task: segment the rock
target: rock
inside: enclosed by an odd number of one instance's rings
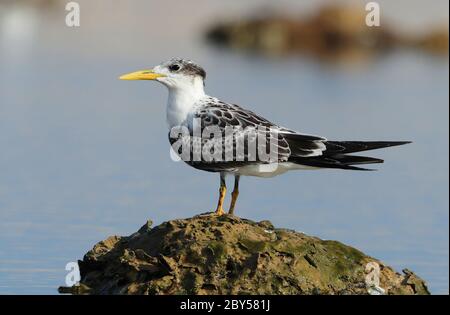
[[[340,62],[364,62],[374,56],[381,55],[387,51],[399,48],[416,48],[444,56],[448,56],[448,27],[444,27],[423,36],[408,36],[399,33],[385,22],[380,27],[368,27],[365,21],[367,13],[362,6],[354,6],[331,4],[323,7],[315,14],[309,17],[295,17],[291,15],[285,16],[278,14],[267,14],[234,21],[222,22],[217,23],[207,30],[205,37],[211,43],[233,49],[246,50],[267,55],[304,54],[315,57],[325,61]]]
[[[405,269],[402,276],[381,262],[337,241],[324,240],[290,230],[274,228],[269,221],[255,222],[233,216],[219,216],[208,214],[186,219],[169,221],[152,228],[150,221],[129,237],[112,236],[94,246],[79,263],[81,278],[80,285],[69,288],[65,287],[60,288],[60,293],[85,294],[370,294],[429,294],[425,282],[410,271]],[[366,265],[371,262],[379,267],[379,283],[375,286],[366,285]]]
[[[446,27],[438,28],[421,37],[417,39],[412,39],[413,45],[415,44],[418,47],[426,51],[433,53],[437,55],[448,56],[449,46],[449,41],[448,26]]]

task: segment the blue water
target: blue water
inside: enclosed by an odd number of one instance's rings
[[[134,1],[134,6],[120,1],[114,14],[103,8],[101,2],[80,1],[82,10],[81,28],[71,29],[64,26],[63,6],[41,8],[24,5],[0,6],[0,294],[55,294],[57,286],[64,285],[66,263],[78,259],[97,242],[111,235],[127,235],[137,230],[148,218],[157,224],[170,219],[190,216],[213,209],[217,199],[218,175],[198,171],[170,160],[165,119],[166,89],[154,82],[127,82],[116,80],[119,74],[151,66],[174,56],[193,58],[207,69],[207,92],[224,100],[241,104],[282,125],[335,140],[413,140],[414,144],[373,152],[374,156],[385,159],[378,172],[320,171],[293,172],[271,179],[243,178],[237,209],[238,215],[255,220],[269,219],[275,226],[293,229],[327,239],[337,239],[383,261],[397,270],[407,267],[427,281],[433,293],[448,293],[449,287],[449,157],[448,59],[412,52],[396,52],[358,65],[328,65],[305,57],[267,58],[219,50],[208,46],[199,37],[199,31],[221,12],[211,13],[218,5],[191,15],[174,12],[169,4],[156,6],[154,2]],[[174,13],[174,20],[183,27],[171,27],[166,16]]]

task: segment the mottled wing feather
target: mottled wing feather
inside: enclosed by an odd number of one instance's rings
[[[290,150],[287,141],[277,132],[277,126],[271,123],[265,119],[249,111],[243,109],[236,105],[227,104],[222,102],[214,102],[200,108],[194,114],[194,118],[198,118],[201,122],[201,126],[202,130],[207,127],[218,127],[224,136],[226,133],[226,127],[233,127],[232,132],[233,137],[222,139],[213,138],[212,140],[207,139],[203,139],[203,145],[208,145],[212,146],[213,144],[207,142],[220,141],[223,143],[223,152],[231,149],[237,160],[259,163],[267,163],[267,160],[263,161],[257,155],[252,157],[249,148],[253,144],[256,148],[258,132],[261,139],[265,139],[265,148],[269,149],[271,144],[276,144],[277,154],[276,161],[287,161],[290,155]],[[274,128],[276,132],[268,133],[261,133],[264,131],[256,128],[262,126],[266,127],[267,132],[270,128]],[[243,144],[244,150],[239,154],[236,149],[237,142]],[[278,137],[277,141],[274,141],[274,137]]]
[[[226,126],[240,127],[243,131],[233,134],[237,137],[246,137],[246,130],[263,126],[267,131],[270,127],[271,132],[270,137],[277,137],[278,162],[283,162],[288,161],[290,156],[316,156],[321,155],[325,147],[323,143],[326,139],[316,136],[299,134],[292,130],[281,127],[273,123],[251,111],[244,109],[237,105],[224,103],[218,100],[215,100],[200,108],[194,113],[194,117],[200,119],[202,124],[202,128],[209,126],[218,126],[223,132]],[[271,138],[266,137],[266,148],[269,148]]]
[[[320,156],[325,149],[325,138],[309,135],[301,134],[289,129],[281,127],[273,123],[251,111],[234,104],[228,104],[214,98],[210,98],[195,110],[192,114],[192,118],[200,122],[202,134],[206,127],[214,127],[220,130],[221,135],[226,135],[226,127],[238,127],[233,129],[233,137],[227,138],[212,136],[208,138],[202,137],[200,144],[198,140],[191,141],[194,151],[200,148],[214,148],[215,144],[222,145],[223,158],[225,158],[225,152],[232,150],[234,160],[231,161],[227,160],[220,162],[214,160],[210,161],[185,161],[190,165],[197,168],[209,171],[232,171],[242,166],[248,165],[253,163],[258,164],[269,162],[261,159],[259,155],[253,156],[249,155],[249,146],[258,144],[256,141],[254,130],[259,132],[270,131],[265,133],[263,138],[258,139],[265,139],[265,148],[267,153],[271,145],[276,147],[276,156],[275,158],[277,162],[285,162],[290,161],[295,158]],[[244,145],[244,152],[236,152],[237,141]],[[194,132],[193,124],[189,124],[191,137]],[[178,139],[170,139],[171,145]],[[275,161],[272,154],[270,162]],[[278,140],[273,142],[275,136]]]

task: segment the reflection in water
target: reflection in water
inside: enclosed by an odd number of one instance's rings
[[[221,12],[228,12],[230,2],[215,2],[187,16],[183,5],[175,12],[170,1],[159,6],[149,1],[117,1],[114,15],[97,2],[80,1],[82,13],[81,27],[77,29],[66,28],[57,8],[51,13],[34,8],[21,7],[17,16],[34,16],[17,30],[12,30],[3,17],[13,12],[1,5],[0,96],[0,293],[54,293],[64,280],[66,263],[78,259],[97,241],[113,234],[130,234],[149,217],[156,223],[176,217],[185,217],[212,209],[216,196],[216,176],[196,171],[170,159],[164,108],[167,93],[163,87],[145,82],[130,84],[117,80],[118,75],[131,69],[147,67],[174,56],[193,58],[208,70],[206,91],[227,101],[240,103],[283,125],[309,133],[325,135],[336,140],[348,139],[373,140],[414,140],[412,145],[375,153],[386,160],[379,172],[359,173],[332,171],[296,172],[269,180],[245,178],[238,213],[255,220],[270,219],[275,226],[291,228],[327,239],[336,239],[354,246],[400,269],[407,266],[429,282],[433,293],[448,291],[448,61],[413,53],[395,53],[362,68],[330,67],[304,58],[266,58],[230,53],[204,46],[201,40],[202,28]],[[254,7],[254,2],[242,3],[243,9]],[[29,35],[5,36],[12,31]]]

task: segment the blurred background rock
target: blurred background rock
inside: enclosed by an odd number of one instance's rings
[[[216,177],[187,167],[170,159],[165,118],[166,89],[150,82],[127,83],[116,79],[120,74],[152,66],[172,57],[192,58],[206,68],[207,74],[206,91],[226,101],[238,103],[290,128],[339,140],[413,140],[413,145],[373,153],[386,160],[379,172],[355,173],[334,171],[293,173],[267,180],[244,178],[237,213],[256,221],[269,220],[277,226],[290,228],[326,239],[335,239],[355,247],[397,269],[410,268],[427,281],[432,293],[448,293],[449,204],[448,151],[449,112],[447,36],[449,2],[445,0],[378,0],[381,7],[381,29],[369,29],[360,24],[366,1],[247,0],[243,1],[179,0],[80,0],[81,27],[70,28],[65,25],[65,0],[0,0],[0,293],[57,293],[56,288],[64,284],[66,263],[77,259],[97,242],[109,235],[128,235],[150,216],[156,223],[211,210],[216,202]],[[234,45],[213,45],[204,37],[216,25],[237,25],[253,38],[270,19],[269,36],[262,43],[241,39],[237,50]],[[284,39],[298,33],[305,41]],[[439,47],[424,49],[413,46]]]
[[[368,13],[363,9],[364,1],[359,5],[330,4],[319,8],[317,12],[308,17],[295,17],[272,13],[266,13],[244,19],[228,22],[223,22],[212,26],[207,33],[206,38],[213,43],[237,49],[246,49],[256,53],[273,54],[286,54],[305,53],[324,59],[334,61],[344,60],[352,62],[399,48],[403,49],[414,48],[422,49],[426,52],[438,54],[444,57],[448,56],[448,27],[426,30],[425,34],[410,33],[404,34],[397,32],[388,19],[383,16],[380,26],[371,27],[367,26],[365,20]]]

